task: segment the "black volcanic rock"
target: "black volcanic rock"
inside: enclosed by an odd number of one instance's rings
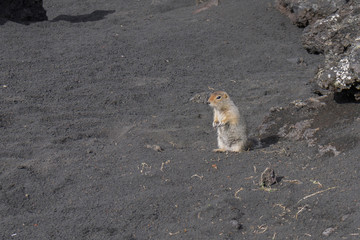
[[[2,0],[0,3],[0,20],[1,18],[17,22],[30,22],[43,21],[48,19],[46,15],[46,11],[43,7],[43,0]]]

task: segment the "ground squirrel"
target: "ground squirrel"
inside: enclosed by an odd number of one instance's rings
[[[246,150],[247,141],[247,137],[246,124],[244,118],[240,114],[238,109],[225,91],[217,91],[211,94],[207,102],[214,110],[214,114],[213,127],[217,128],[217,132],[218,148],[213,150],[215,152],[223,152],[227,151],[236,152],[241,152]]]

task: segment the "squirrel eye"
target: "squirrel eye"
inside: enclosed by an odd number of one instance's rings
[[[221,96],[217,96],[216,99],[221,99]]]

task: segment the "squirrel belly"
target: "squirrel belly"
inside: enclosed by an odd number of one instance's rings
[[[246,128],[243,124],[242,126],[238,125],[227,124],[223,126],[219,126],[217,129],[218,143],[218,149],[215,149],[216,152],[225,152],[223,151],[240,152],[247,150],[245,149],[247,141],[246,132]]]
[[[217,133],[218,149],[214,149],[215,152],[224,152],[228,151],[235,152],[241,152],[246,150],[247,139],[247,135],[246,124],[244,118],[240,114],[238,109],[232,101],[227,93],[222,91],[218,91],[211,94],[208,100],[208,104],[214,109],[214,114],[213,127],[217,128]]]

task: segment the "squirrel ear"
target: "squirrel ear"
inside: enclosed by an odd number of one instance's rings
[[[228,98],[228,96],[225,92],[224,97],[224,98]]]

